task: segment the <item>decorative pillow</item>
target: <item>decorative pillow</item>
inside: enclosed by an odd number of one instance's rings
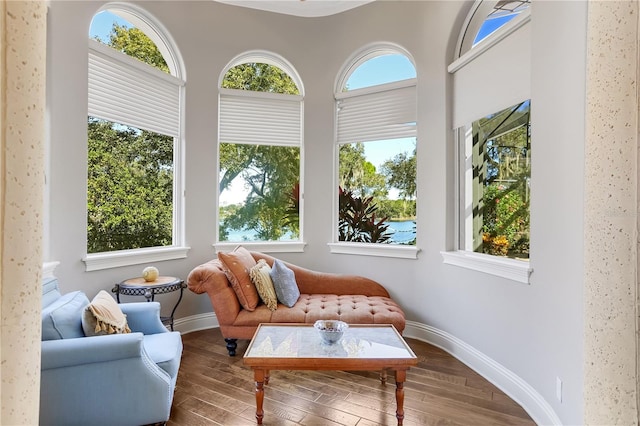
[[[292,270],[285,266],[283,262],[278,259],[274,261],[270,275],[272,279],[277,297],[278,301],[291,308],[299,298],[300,294],[294,274]]]
[[[82,327],[86,336],[94,336],[101,335],[130,333],[131,331],[128,326],[126,316],[122,311],[114,299],[106,291],[101,290],[84,310],[82,318]]]
[[[254,311],[259,301],[257,290],[250,277],[249,272],[256,264],[256,262],[248,250],[241,246],[239,246],[231,252],[225,253],[222,252],[218,253],[218,258],[222,264],[223,270],[236,294],[240,303],[246,311]]]
[[[260,259],[256,265],[250,271],[250,277],[256,288],[260,297],[267,307],[272,311],[276,311],[278,301],[273,282],[270,276],[271,269],[264,259]]]
[[[90,302],[84,293],[80,291],[75,291],[64,294],[47,306],[42,309],[42,340],[53,340],[84,337],[84,335],[81,323],[82,311]]]

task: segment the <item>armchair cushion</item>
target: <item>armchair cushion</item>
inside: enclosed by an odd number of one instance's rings
[[[286,266],[283,262],[278,259],[274,259],[273,266],[270,274],[273,282],[277,298],[280,302],[288,307],[292,308],[300,296],[300,292],[295,277],[294,272]]]
[[[89,304],[89,300],[83,292],[79,291],[74,291],[63,295],[42,309],[41,319],[42,321],[42,340],[49,340],[66,339],[84,337],[81,321],[82,313],[83,309]]]
[[[254,311],[259,301],[259,297],[255,286],[251,280],[249,273],[252,267],[256,266],[256,262],[248,250],[240,246],[228,253],[222,252],[218,253],[218,258],[222,264],[223,270],[236,294],[240,303],[245,310],[250,311]]]
[[[123,313],[116,301],[106,291],[101,290],[84,310],[82,317],[82,327],[86,336],[93,336],[109,334],[115,334],[130,333],[131,331],[127,323],[127,318]]]

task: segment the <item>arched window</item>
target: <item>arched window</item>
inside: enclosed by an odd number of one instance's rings
[[[416,245],[416,138],[417,134],[416,71],[410,55],[401,47],[390,44],[378,44],[366,48],[356,54],[347,62],[337,80],[335,91],[336,113],[336,139],[338,158],[338,205],[335,241]]]
[[[219,79],[219,168],[218,199],[219,213],[218,242],[293,242],[302,240],[301,151],[302,147],[303,85],[292,65],[278,55],[261,51],[253,51],[238,56],[225,67]]]
[[[527,1],[485,1],[477,1],[469,14],[460,35],[458,50],[462,54],[448,67],[453,76],[453,125],[456,135],[458,190],[455,199],[458,204],[457,251],[444,253],[445,262],[475,269],[523,282],[529,282],[529,217],[531,193],[531,95],[530,74],[531,62],[530,21],[531,17]],[[489,35],[483,30],[491,21],[501,17],[501,25]],[[484,38],[471,47],[473,42],[478,40]],[[473,258],[467,255],[474,251]]]
[[[182,257],[186,254],[182,232],[182,187],[180,166],[182,153],[182,127],[181,118],[183,101],[184,71],[177,49],[162,26],[142,10],[130,5],[115,4],[107,6],[94,16],[89,32],[88,95],[88,185],[87,270],[149,261],[148,254],[161,248],[163,255],[153,260]],[[126,257],[116,256],[119,260],[107,264],[92,262],[95,254],[122,250],[135,250]]]

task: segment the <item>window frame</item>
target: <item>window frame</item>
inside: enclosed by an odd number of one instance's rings
[[[466,172],[462,150],[465,142],[465,132],[467,124],[458,128],[454,122],[454,185],[455,193],[454,197],[453,246],[452,250],[441,251],[443,263],[504,278],[513,282],[525,284],[530,284],[530,278],[533,271],[531,256],[528,260],[519,260],[467,250],[463,243],[464,235],[464,207],[465,187],[462,175]],[[448,68],[449,73],[453,75],[462,68],[470,64],[530,23],[531,19],[531,13],[530,9],[525,10],[518,16],[508,22],[472,47],[473,39],[496,1],[480,0],[474,4],[462,28],[456,51],[458,55]],[[503,109],[517,102],[504,101]],[[488,111],[480,111],[475,119],[481,118]],[[467,36],[472,39],[469,43],[464,43]],[[455,92],[452,98],[455,104]],[[529,93],[526,99],[532,99]],[[454,104],[454,117],[456,108]]]
[[[253,98],[259,102],[263,101],[283,99],[297,100],[300,106],[299,113],[299,141],[297,145],[287,142],[283,143],[255,144],[267,146],[297,146],[300,150],[299,187],[299,239],[295,241],[220,241],[219,226],[215,226],[215,241],[212,245],[217,253],[229,251],[240,245],[254,251],[277,253],[292,253],[303,252],[306,245],[304,241],[304,116],[304,85],[295,67],[286,59],[275,53],[263,50],[250,50],[235,57],[225,66],[219,76],[218,83],[218,138],[216,142],[216,177],[220,177],[220,154],[221,134],[220,124],[222,97],[236,96],[245,100]],[[298,88],[299,95],[277,94],[244,90],[223,88],[222,86],[225,76],[230,69],[246,63],[264,63],[279,68],[291,78]],[[220,205],[220,188],[216,182],[216,223],[219,223]],[[228,143],[243,143],[241,142],[224,142]]]
[[[88,253],[82,258],[86,271],[93,271],[147,263],[185,258],[190,248],[185,244],[184,195],[184,98],[186,74],[183,61],[176,44],[164,26],[150,14],[138,6],[121,3],[111,3],[105,5],[91,17],[103,11],[108,11],[121,17],[145,33],[156,45],[162,54],[172,74],[166,74],[147,64],[91,39],[87,40],[89,56],[97,54],[107,59],[111,58],[121,66],[128,67],[135,72],[146,72],[177,86],[178,93],[175,134],[170,135],[173,139],[173,200],[172,245],[129,249],[96,253]],[[129,124],[135,127],[135,122]]]
[[[417,77],[412,79],[400,80],[382,84],[374,85],[343,92],[347,82],[356,69],[371,59],[388,54],[405,56],[412,63],[417,75],[417,69],[413,57],[405,48],[393,43],[376,43],[366,46],[354,53],[343,65],[335,80],[334,93],[334,152],[333,177],[334,181],[332,215],[332,241],[328,243],[331,254],[343,254],[410,259],[417,259],[420,248],[416,245],[389,244],[379,243],[364,243],[344,241],[339,241],[338,226],[339,222],[338,211],[338,186],[339,156],[340,146],[346,143],[339,141],[339,118],[340,102],[346,99],[354,99],[371,95],[378,95],[386,91],[398,91],[413,87],[415,100],[415,119],[416,125],[413,137],[417,137]],[[418,220],[416,216],[416,225]]]

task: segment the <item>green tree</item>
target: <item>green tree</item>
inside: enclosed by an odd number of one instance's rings
[[[220,240],[228,239],[228,230],[254,230],[258,240],[276,241],[288,234],[295,236],[299,235],[299,196],[300,148],[261,145],[257,144],[253,145],[226,143],[220,143],[220,173],[219,188],[220,194],[229,189],[232,182],[238,177],[242,178],[248,193],[244,202],[232,213],[224,217],[220,226]],[[289,75],[278,67],[263,63],[247,63],[233,67],[224,75],[222,88],[286,94],[299,94],[299,90]]]
[[[481,188],[475,189],[482,191],[482,203],[480,211],[482,219],[482,245],[477,249],[491,254],[521,257],[528,257],[529,247],[529,181],[531,169],[530,156],[530,103],[526,101],[475,122],[474,123],[474,143],[482,147],[485,169],[485,173]]]
[[[88,124],[88,230],[87,246],[88,253],[94,253],[127,249],[168,245],[172,243],[173,187],[173,138],[149,132],[116,125],[107,121],[90,118]]]
[[[142,31],[137,28],[122,26],[114,23],[109,35],[109,39],[106,43],[98,38],[98,40],[123,53],[161,70],[167,73],[170,73],[169,69],[163,56],[153,41]]]
[[[392,159],[386,160],[381,167],[381,173],[386,177],[388,185],[399,190],[400,197],[404,199],[411,199],[415,198],[417,190],[417,178],[416,173],[417,169],[416,156],[416,148],[411,155],[405,152],[397,155]]]
[[[295,83],[288,74],[278,67],[264,63],[245,63],[231,68],[225,75],[222,84],[222,88],[252,91],[286,94],[299,94],[299,90]]]
[[[399,190],[399,194],[403,202],[403,207],[402,218],[411,215],[407,213],[408,204],[407,201],[415,199],[417,188],[417,175],[416,148],[414,147],[413,153],[410,155],[406,152],[398,154],[395,157],[384,162],[381,168],[382,174],[386,177],[388,185]]]
[[[358,143],[341,145],[339,151],[339,186],[347,191],[353,192],[356,196],[363,197],[371,196],[378,199],[386,196],[388,192],[383,175],[377,173],[376,168],[372,163],[366,160],[365,152],[363,143],[359,142]]]
[[[223,219],[221,229],[234,229],[238,230],[247,229],[256,231],[256,236],[258,240],[274,241],[279,239],[289,232],[295,234],[299,233],[299,225],[297,220],[287,220],[291,215],[290,209],[292,191],[296,188],[299,177],[300,163],[298,148],[257,145],[249,145],[221,144],[221,152],[226,145],[231,145],[235,148],[251,147],[251,160],[245,168],[240,171],[249,192],[244,203]],[[221,159],[221,171],[223,166]],[[222,232],[220,238],[224,238]]]

